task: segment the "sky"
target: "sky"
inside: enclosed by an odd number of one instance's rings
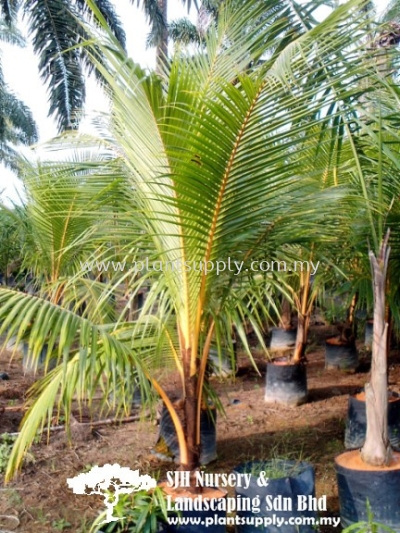
[[[38,59],[34,54],[30,44],[23,48],[8,45],[1,43],[2,54],[1,58],[5,79],[12,90],[22,101],[30,107],[38,126],[40,139],[37,151],[40,155],[40,145],[58,134],[55,122],[48,115],[47,92],[40,79],[38,72]],[[114,4],[120,17],[123,22],[127,38],[127,48],[130,56],[144,67],[155,67],[155,49],[146,49],[145,43],[149,28],[142,9],[137,7],[137,2],[128,0],[114,0]],[[85,112],[88,118],[83,122],[82,129],[87,129],[90,122],[90,117],[98,111],[105,111],[107,107],[106,101],[94,78],[88,80]],[[17,192],[22,190],[18,178],[10,171],[0,165],[0,193],[4,190],[1,199],[9,205],[19,197]],[[188,16],[187,8],[183,6],[181,0],[169,0],[168,7],[168,19],[172,20]],[[197,13],[192,12],[189,17],[195,22]],[[27,37],[27,31],[23,20],[21,28]]]

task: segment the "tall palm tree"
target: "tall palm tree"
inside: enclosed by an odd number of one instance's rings
[[[168,0],[143,0],[142,5],[150,26],[150,32],[147,43],[150,46],[156,46],[156,71],[160,72],[168,56],[168,43],[169,39],[168,22]],[[188,0],[188,8],[190,10],[191,0]],[[133,4],[135,0],[131,0]],[[186,4],[185,0],[182,2]]]
[[[21,100],[16,97],[6,84],[0,62],[0,161],[7,167],[13,170],[18,170],[17,157],[17,145],[29,145],[35,143],[38,138],[36,125],[30,110]],[[0,41],[7,42],[15,45],[22,46],[25,44],[21,35],[12,23],[6,23],[4,18],[0,18]]]
[[[75,46],[86,38],[79,20],[89,21],[93,19],[93,12],[85,0],[23,0],[22,2],[14,0],[0,0],[0,12],[8,25],[15,24],[18,10],[22,9],[27,19],[35,53],[39,56],[39,73],[49,90],[49,115],[55,116],[60,130],[75,129],[79,124],[85,100],[85,78],[84,73],[93,69],[92,63],[88,59],[85,49],[79,49]],[[96,0],[96,7],[105,19],[121,45],[125,46],[125,34],[113,5],[109,0]]]
[[[368,56],[361,62],[365,24],[358,16],[361,0],[353,0],[335,10],[325,22],[301,33],[298,38],[284,46],[281,42],[281,24],[273,15],[269,24],[259,20],[265,7],[256,1],[227,6],[220,11],[218,27],[207,35],[205,49],[192,56],[176,54],[164,82],[155,75],[148,75],[126,58],[110,34],[105,42],[97,43],[107,60],[105,65],[97,61],[97,67],[112,88],[113,100],[109,129],[104,142],[113,144],[119,171],[112,173],[108,164],[87,161],[93,176],[109,176],[111,186],[122,181],[125,198],[119,209],[99,210],[99,224],[108,219],[107,243],[112,257],[122,230],[127,259],[140,258],[141,278],[135,277],[140,263],[132,263],[122,272],[110,275],[100,305],[129,278],[133,297],[147,282],[152,286],[144,306],[132,322],[125,322],[122,314],[115,323],[104,324],[92,314],[83,317],[55,302],[0,287],[0,331],[20,337],[29,335],[33,356],[38,357],[42,346],[50,338],[62,362],[32,389],[31,403],[14,448],[7,474],[8,478],[16,471],[38,430],[56,405],[70,418],[72,398],[91,398],[101,386],[106,402],[111,392],[124,403],[134,373],[145,387],[148,379],[163,400],[177,429],[181,467],[192,472],[199,466],[200,413],[207,400],[206,368],[211,342],[229,339],[234,328],[250,354],[243,325],[246,319],[259,331],[261,324],[260,309],[267,314],[263,288],[275,280],[251,272],[252,261],[260,252],[285,254],[286,243],[308,245],[316,240],[328,243],[335,239],[334,225],[326,226],[326,220],[335,221],[335,214],[347,209],[346,192],[335,180],[345,130],[358,112],[359,80],[367,74]],[[176,406],[154,367],[164,367],[172,361],[181,378],[181,402]],[[59,206],[57,212],[72,215],[62,196],[72,194],[55,186]],[[274,59],[249,70],[255,58],[273,50]],[[75,286],[80,273],[65,279],[65,291]],[[228,257],[239,262],[242,269],[227,267]],[[85,239],[83,235],[70,242],[71,250]],[[103,246],[93,257],[105,258]],[[320,173],[323,158],[326,172]],[[115,231],[110,223],[115,215]],[[146,256],[151,267],[145,269]],[[250,30],[243,34],[243,24]]]

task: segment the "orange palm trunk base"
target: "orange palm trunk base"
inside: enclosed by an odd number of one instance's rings
[[[361,459],[361,455],[359,450],[353,450],[344,453],[336,457],[335,461],[339,466],[353,470],[364,471],[381,471],[400,470],[400,452],[393,452],[393,457],[390,465],[382,467],[375,467],[367,464]]]
[[[366,401],[365,392],[363,391],[354,395],[354,398],[360,401],[364,402]],[[400,401],[400,397],[389,394],[388,397],[388,401],[389,403],[396,402]]]

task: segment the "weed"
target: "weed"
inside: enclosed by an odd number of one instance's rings
[[[4,493],[4,497],[7,501],[10,507],[16,509],[22,506],[23,501],[21,496],[19,492],[15,489],[9,488],[0,488],[0,491]]]
[[[367,519],[364,521],[360,521],[351,525],[344,529],[342,533],[378,533],[379,531],[387,533],[395,533],[395,531],[389,527],[385,525],[375,521],[374,518],[369,501],[367,499],[366,505]]]
[[[303,471],[303,468],[299,462],[277,458],[264,461],[255,461],[250,463],[244,468],[243,473],[250,473],[252,476],[259,477],[262,472],[264,478],[269,479],[277,479],[297,476],[299,474]]]
[[[63,518],[60,518],[60,519],[52,521],[52,527],[59,531],[65,531],[63,530],[73,527],[71,526],[73,525]]]
[[[48,514],[45,514],[43,509],[42,508],[38,508],[36,509],[31,509],[31,513],[36,516],[36,520],[43,525],[48,524]]]
[[[76,531],[76,533],[86,533],[89,531],[90,527],[90,525],[92,521],[85,517],[81,520],[81,524],[80,525]]]
[[[5,433],[0,437],[0,473],[4,473],[6,469],[11,453],[11,452],[15,439],[16,438],[11,436]]]

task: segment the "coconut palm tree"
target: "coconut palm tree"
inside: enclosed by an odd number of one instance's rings
[[[97,60],[96,50],[92,54],[97,67],[112,88],[113,98],[110,127],[103,142],[112,144],[119,170],[110,172],[110,162],[86,161],[95,182],[97,176],[108,178],[110,188],[123,181],[124,200],[115,207],[97,211],[100,229],[108,226],[106,242],[110,247],[109,257],[115,257],[114,240],[120,242],[119,256],[124,253],[131,263],[125,270],[111,275],[95,310],[128,279],[134,296],[147,282],[151,287],[144,306],[132,322],[125,322],[122,314],[117,321],[106,324],[90,312],[83,316],[53,300],[0,288],[0,319],[4,319],[0,332],[29,337],[33,357],[38,357],[43,343],[51,341],[63,362],[34,386],[30,405],[12,455],[7,475],[8,479],[19,466],[28,447],[56,404],[70,418],[72,398],[90,399],[101,386],[106,402],[110,392],[123,401],[134,372],[145,388],[148,379],[167,406],[177,432],[182,468],[193,472],[199,465],[201,410],[207,402],[206,366],[211,342],[229,339],[233,328],[250,354],[243,325],[247,319],[260,332],[260,311],[267,313],[264,297],[265,283],[273,284],[275,280],[251,272],[252,262],[261,249],[271,255],[288,243],[308,245],[317,238],[328,243],[335,237],[326,223],[344,204],[347,192],[335,183],[326,187],[325,175],[336,176],[344,126],[358,110],[359,78],[364,76],[369,60],[360,61],[364,25],[357,15],[361,2],[354,0],[333,12],[325,22],[310,29],[276,53],[274,59],[249,70],[254,59],[279,49],[281,38],[274,16],[269,25],[259,21],[264,9],[259,3],[228,6],[220,11],[218,27],[206,37],[206,48],[191,56],[177,53],[163,81],[155,75],[148,75],[126,58],[112,35],[97,43],[107,60],[105,65]],[[156,367],[165,367],[172,361],[181,378],[181,399],[177,406]],[[57,212],[72,218],[74,207],[63,199],[83,190],[84,184],[54,191],[58,199]],[[62,290],[71,292],[79,277],[87,279],[87,272],[65,278]],[[85,241],[85,233],[69,242],[68,253]],[[95,250],[92,257],[105,258],[104,244],[97,255]],[[321,176],[321,156],[326,163],[326,173]],[[243,24],[252,29],[243,35]],[[117,220],[113,236],[113,216]]]
[[[367,427],[366,441],[361,454],[363,461],[373,466],[389,465],[392,456],[387,429],[387,361],[390,345],[390,334],[393,326],[398,333],[400,327],[399,306],[399,284],[398,273],[400,258],[400,241],[399,230],[400,204],[399,200],[400,190],[398,180],[400,140],[394,120],[393,110],[399,103],[397,89],[388,83],[392,90],[389,101],[381,94],[375,103],[381,113],[378,122],[373,122],[364,128],[363,132],[351,148],[357,167],[351,171],[352,175],[350,179],[358,197],[362,200],[352,212],[350,226],[354,230],[349,234],[348,248],[356,259],[348,267],[349,277],[349,288],[360,295],[362,301],[369,301],[373,299],[373,313],[374,328],[372,354],[373,356],[370,383],[366,385]],[[377,138],[373,143],[370,136],[364,134],[367,128]]]

